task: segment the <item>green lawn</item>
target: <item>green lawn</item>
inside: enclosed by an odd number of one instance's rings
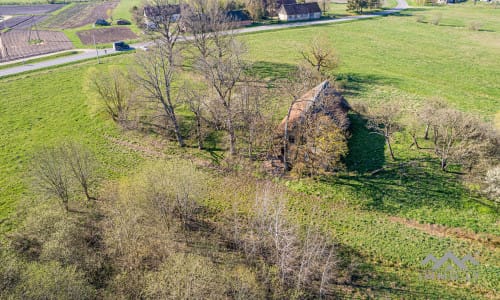
[[[9,227],[12,221],[7,218],[13,211],[17,202],[26,195],[27,185],[24,179],[29,171],[29,160],[36,150],[43,146],[48,146],[67,139],[76,139],[90,146],[97,154],[99,158],[104,164],[103,173],[110,176],[122,173],[135,163],[136,158],[110,142],[105,136],[117,136],[119,132],[113,123],[108,120],[105,115],[97,113],[93,102],[88,102],[87,95],[80,91],[85,90],[85,79],[88,69],[95,64],[92,60],[77,66],[73,65],[54,70],[45,71],[1,80],[0,99],[0,174],[0,224]],[[105,58],[104,61],[112,60],[120,65],[122,58]]]
[[[346,160],[347,170],[338,175],[314,180],[293,180],[282,182],[300,195],[291,204],[298,219],[317,205],[325,217],[320,222],[329,230],[340,244],[339,251],[360,260],[356,268],[360,274],[351,288],[353,297],[408,299],[459,299],[494,298],[498,296],[500,251],[492,244],[461,237],[452,233],[444,237],[396,222],[393,217],[405,218],[422,223],[438,224],[479,237],[499,237],[499,212],[477,201],[485,201],[472,194],[452,175],[438,171],[437,162],[428,154],[409,149],[410,141],[405,134],[395,136],[395,152],[399,163],[416,161],[416,167],[399,167],[371,176],[366,173],[385,164],[392,164],[382,141],[367,131],[359,117],[352,115],[353,124],[349,155]],[[250,59],[255,63],[254,69],[260,76],[274,78],[286,75],[301,59],[299,52],[316,35],[324,35],[331,39],[342,60],[336,76],[345,83],[347,101],[377,102],[398,97],[412,105],[433,97],[440,97],[459,109],[479,114],[491,121],[500,111],[500,61],[498,57],[500,45],[500,20],[498,12],[488,8],[457,5],[452,7],[409,10],[396,16],[338,24],[250,34],[240,37],[248,43]],[[133,170],[138,157],[107,139],[108,135],[127,139],[104,114],[97,111],[85,88],[85,78],[89,68],[96,67],[92,61],[77,65],[0,80],[0,218],[8,217],[20,199],[28,195],[23,179],[29,170],[29,159],[36,149],[63,139],[76,138],[91,146],[104,164],[103,173],[111,178],[127,170]],[[470,284],[423,280],[421,261],[428,253],[441,257],[447,251],[453,251],[458,257],[479,252],[478,281]],[[418,13],[430,18],[437,13],[443,14],[440,26],[416,22]],[[111,64],[122,65],[130,64],[130,54],[106,59],[102,69]],[[483,31],[471,31],[466,27],[472,20],[482,20]],[[12,220],[4,219],[8,226]],[[201,158],[209,153],[199,153]]]
[[[122,18],[127,20],[131,20],[131,15],[130,10],[135,6],[139,7],[140,6],[142,1],[138,0],[121,0],[119,4],[113,11],[113,18],[115,19]]]

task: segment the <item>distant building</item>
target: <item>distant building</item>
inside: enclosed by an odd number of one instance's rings
[[[269,15],[272,16],[277,16],[281,6],[286,5],[290,5],[298,3],[295,1],[297,0],[278,0],[274,1],[270,1],[270,2],[267,6],[267,10]]]
[[[178,21],[181,15],[181,5],[172,5],[168,4],[166,5],[152,6],[148,6],[144,7],[144,13],[145,23],[148,28],[155,28],[157,23],[167,20],[168,17],[170,21]]]
[[[231,10],[226,13],[228,20],[232,25],[232,27],[241,27],[250,25],[253,22],[250,16],[246,11],[240,10]]]
[[[293,4],[287,5],[282,5],[278,13],[279,20],[284,21],[290,21],[309,20],[320,19],[322,12],[317,2],[312,2],[310,3]]]

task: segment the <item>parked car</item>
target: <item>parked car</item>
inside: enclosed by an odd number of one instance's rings
[[[113,49],[116,51],[124,51],[129,50],[132,48],[129,45],[122,41],[117,42],[113,43]]]
[[[94,24],[96,25],[103,26],[110,26],[110,23],[103,19],[97,19]]]
[[[123,19],[119,19],[117,20],[116,21],[116,25],[130,25],[131,23],[130,21]]]

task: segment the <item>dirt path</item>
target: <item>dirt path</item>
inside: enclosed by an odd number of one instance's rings
[[[480,243],[490,248],[495,249],[500,247],[500,237],[495,235],[483,233],[477,234],[469,230],[462,228],[447,227],[442,225],[436,224],[420,223],[414,220],[398,217],[389,217],[390,221],[402,224],[408,227],[420,230],[425,232],[431,235],[441,237],[451,237]]]

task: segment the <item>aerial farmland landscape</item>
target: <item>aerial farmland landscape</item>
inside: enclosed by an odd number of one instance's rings
[[[0,299],[500,299],[500,1],[390,0],[145,0],[84,1],[0,0]]]

